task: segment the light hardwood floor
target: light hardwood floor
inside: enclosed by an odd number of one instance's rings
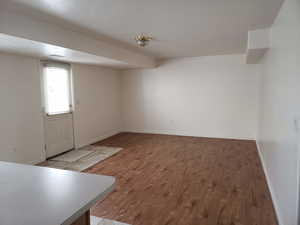
[[[117,189],[104,200],[96,204],[91,210],[91,214],[97,216],[137,225],[277,225],[275,214],[270,195],[254,141],[229,140],[161,135],[126,133],[122,133],[98,143],[98,144],[125,148],[120,153],[94,166],[85,172],[109,175],[117,177]]]

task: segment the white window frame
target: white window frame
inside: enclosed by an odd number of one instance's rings
[[[72,80],[71,65],[69,64],[59,62],[47,61],[41,61],[41,83],[42,87],[43,105],[43,110],[46,116],[48,116],[48,117],[60,115],[73,113],[73,109],[72,84]],[[64,112],[54,113],[49,114],[47,111],[47,97],[45,79],[45,74],[44,69],[47,67],[53,67],[66,69],[68,72],[68,82],[69,88],[68,86],[69,92],[69,110]]]

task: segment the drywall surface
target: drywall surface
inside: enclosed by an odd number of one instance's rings
[[[245,55],[226,55],[224,56],[200,57],[177,59],[165,61],[157,68],[151,69],[134,69],[123,72],[122,77],[122,107],[123,131],[159,133],[195,136],[246,139],[255,139],[256,135],[259,76],[259,65],[245,65]]]
[[[6,161],[26,163],[36,163],[42,161],[44,156],[44,147],[43,124],[41,108],[41,95],[40,86],[39,61],[31,58],[4,54],[0,54],[0,100],[1,104],[0,119],[0,161]]]
[[[74,90],[75,108],[74,117],[75,139],[75,146],[78,148],[98,141],[121,131],[120,98],[120,71],[94,66],[90,66],[77,64],[73,64],[72,67]]]
[[[23,56],[19,56],[7,54],[0,54],[0,100],[1,104],[0,119],[0,161],[7,161],[34,164],[45,160],[43,118],[41,92],[40,71],[40,60]],[[121,130],[120,111],[120,76],[119,71],[96,66],[91,66],[75,64],[72,66],[75,101],[74,126],[75,146],[80,147],[95,142],[119,132]]]
[[[299,177],[298,169],[300,130],[300,104],[299,100],[300,92],[300,66],[299,62],[300,56],[300,48],[299,44],[300,36],[300,2],[297,0],[286,0],[274,24],[271,29],[271,48],[265,56],[263,62],[263,82],[261,92],[260,117],[258,143],[267,176],[280,223],[282,225],[297,225],[297,218],[298,186],[297,181]]]

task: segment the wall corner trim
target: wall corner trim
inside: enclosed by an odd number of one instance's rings
[[[263,156],[258,140],[256,140],[257,151],[258,151],[259,156],[263,169],[267,182],[268,188],[270,192],[272,200],[273,205],[275,210],[276,218],[277,216],[278,225],[284,225],[282,217],[280,213],[280,209],[277,198],[276,197],[272,183],[267,171],[267,169]]]

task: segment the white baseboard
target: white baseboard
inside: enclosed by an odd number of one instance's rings
[[[277,220],[279,225],[284,225],[283,222],[280,212],[278,201],[275,194],[272,183],[268,174],[264,159],[260,148],[259,143],[257,140],[256,143],[257,148],[261,163],[262,163],[263,168],[264,172],[267,182],[268,187],[271,194],[272,201],[275,209],[276,217],[277,215]]]
[[[180,132],[177,131],[175,132],[163,130],[148,130],[130,129],[124,129],[122,132],[136,133],[151,134],[171,135],[177,136],[192,137],[210,138],[223,139],[242,140],[247,140],[251,141],[255,140],[255,138],[247,137],[229,136],[225,136],[219,135],[220,136],[206,135],[201,135],[192,133]]]
[[[115,135],[121,132],[120,130],[115,130],[113,131],[107,132],[104,134],[95,138],[92,138],[82,143],[77,144],[75,147],[77,149],[88,145],[93,144],[97,142],[101,141],[107,138]]]

